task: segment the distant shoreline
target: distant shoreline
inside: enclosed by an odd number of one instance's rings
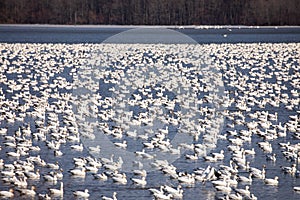
[[[42,27],[49,28],[163,28],[184,29],[224,29],[228,28],[237,29],[257,29],[272,28],[276,29],[285,28],[300,28],[300,26],[288,26],[290,25],[284,26],[256,26],[236,25],[187,25],[183,26],[171,25],[73,25],[53,24],[0,24],[0,27],[8,27],[6,26],[13,27],[30,27],[34,28],[35,27],[40,28],[38,27],[44,28]]]

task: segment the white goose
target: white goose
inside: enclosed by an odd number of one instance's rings
[[[228,181],[229,177],[226,176],[224,179],[216,180],[210,182],[215,186],[227,186],[228,185]]]
[[[270,155],[266,155],[266,160],[275,162],[276,160],[276,155],[274,152],[272,155],[268,154]]]
[[[253,177],[260,179],[265,179],[265,173],[266,175],[265,168],[266,166],[264,165],[262,169],[263,170],[260,170],[256,168],[252,167],[250,169],[251,174],[252,172]]]
[[[274,179],[270,178],[265,179],[264,181],[266,185],[268,185],[277,186],[279,183],[278,178],[279,180],[278,175],[277,177],[276,175]]]
[[[78,145],[71,145],[71,149],[75,150],[76,151],[83,151],[83,144],[82,143]]]
[[[86,169],[84,168],[80,168],[82,169],[73,169],[69,171],[73,176],[77,176],[84,177],[86,174]]]
[[[36,194],[36,190],[35,192],[36,188],[35,186],[32,186],[31,189],[23,189],[17,190],[22,194],[20,195],[24,195],[34,197]]]
[[[118,142],[113,143],[115,144],[115,146],[125,149],[127,148],[127,142],[125,139],[122,143]]]
[[[161,193],[159,194],[164,194],[164,190],[163,192],[164,186],[160,186],[160,190],[153,188],[148,189],[152,194]]]
[[[171,194],[166,195],[162,193],[155,193],[153,194],[155,199],[162,200],[169,200],[173,198],[173,195]]]
[[[297,170],[296,165],[297,164],[292,164],[292,166],[290,167],[281,167],[281,170],[285,173],[291,174],[295,174],[296,170]]]
[[[249,191],[250,188],[247,184],[245,188],[246,189],[235,189],[235,191],[243,196],[250,196],[250,189]]]
[[[94,178],[100,180],[104,181],[108,180],[108,178],[106,174],[104,173],[100,173],[102,174],[94,174]]]
[[[117,193],[115,192],[114,191],[113,196],[112,198],[104,196],[102,196],[102,200],[117,200]]]
[[[185,155],[185,158],[189,160],[198,160],[199,156],[198,158],[198,153],[197,155],[196,153],[192,155],[188,154]]]
[[[164,191],[165,191],[173,195],[173,198],[177,199],[181,199],[183,196],[183,190],[181,188],[183,187],[180,185],[178,185],[177,189],[175,189],[167,185],[164,185],[164,189],[163,187]]]
[[[94,153],[100,153],[101,148],[100,147],[98,144],[96,147],[89,147],[89,150]]]
[[[146,178],[144,176],[140,179],[134,178],[130,179],[132,180],[134,184],[142,186],[145,186],[147,183]]]
[[[178,176],[178,180],[180,183],[189,184],[194,184],[195,182],[195,174],[185,174],[187,175],[183,175],[179,177]]]
[[[248,150],[244,150],[245,154],[248,155],[255,155],[256,153],[253,147],[251,150],[246,149]]]
[[[239,182],[248,183],[252,183],[252,172],[251,174],[250,172],[249,177],[243,176],[238,176],[238,180]]]
[[[124,185],[127,184],[127,180],[126,175],[125,173],[121,174],[116,174],[112,177],[113,181],[117,183],[124,184]]]
[[[78,198],[82,198],[87,199],[90,195],[88,189],[83,190],[85,191],[75,191],[74,190],[73,195]]]
[[[51,195],[58,196],[63,196],[64,191],[63,190],[63,182],[61,182],[60,185],[60,189],[54,189],[50,188],[49,191]]]
[[[18,179],[14,176],[12,179],[12,183],[16,186],[22,188],[26,188],[28,184],[26,175],[25,177],[20,177],[22,178]]]
[[[52,175],[48,174],[49,175],[44,175],[43,177],[45,181],[54,182],[56,182],[58,180],[56,174]]]
[[[59,166],[58,162],[54,163],[49,163],[48,162],[47,167],[53,169],[57,169],[55,170],[59,169],[60,166]]]
[[[7,156],[12,157],[19,158],[21,155],[19,148],[16,152],[7,152]]]
[[[219,160],[223,160],[224,158],[224,150],[221,150],[220,153],[212,153],[212,154],[215,158]]]
[[[220,185],[215,186],[215,189],[218,191],[226,193],[230,193],[232,190],[233,189],[229,186],[228,182],[226,186]]]
[[[13,198],[14,196],[14,189],[11,188],[11,189],[7,191],[3,190],[5,191],[0,191],[0,198]]]
[[[300,186],[294,186],[293,189],[295,192],[300,192]]]
[[[234,193],[236,194],[230,194],[225,197],[231,200],[242,200],[243,198],[243,196],[238,193]]]
[[[145,170],[133,170],[133,172],[134,174],[139,176],[146,177],[147,175],[147,171]]]

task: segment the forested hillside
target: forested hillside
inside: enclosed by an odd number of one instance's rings
[[[143,24],[148,25],[240,25],[300,25],[300,0],[0,0],[0,23],[59,24],[104,24],[139,25]]]

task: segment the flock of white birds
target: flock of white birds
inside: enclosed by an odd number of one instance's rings
[[[118,187],[143,190],[147,199],[178,199],[191,198],[188,194],[194,188],[200,187],[213,192],[213,196],[205,198],[236,199],[256,199],[260,192],[252,190],[252,182],[256,181],[270,187],[286,187],[279,177],[286,176],[295,184],[285,189],[292,195],[299,195],[300,187],[298,166],[300,145],[300,111],[299,107],[300,79],[300,45],[296,43],[260,44],[216,44],[198,45],[176,44],[42,44],[0,43],[0,171],[0,198],[12,198],[71,199],[75,198],[92,199],[125,199],[130,197],[118,191]],[[80,182],[76,188],[72,182],[76,180]],[[163,182],[157,181],[160,177],[169,181]],[[281,166],[276,165],[277,161],[285,164]],[[107,186],[100,188],[100,183]],[[111,188],[108,195],[107,188]]]

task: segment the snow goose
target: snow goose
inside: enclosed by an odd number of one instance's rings
[[[270,185],[277,186],[279,182],[278,179],[279,179],[278,176],[274,176],[276,177],[274,179],[270,178],[266,178],[264,181],[266,185]]]
[[[113,157],[114,159],[114,154],[112,154],[110,159],[106,158],[101,158],[102,163],[106,164],[110,164],[114,162]]]
[[[244,176],[238,176],[238,180],[239,182],[248,183],[252,183],[252,176],[253,176],[251,172],[248,177]]]
[[[53,199],[47,194],[38,194],[38,199],[49,200]]]
[[[58,180],[62,180],[63,178],[63,169],[59,169],[61,170],[50,171],[49,174],[50,175],[54,176],[55,174]]]
[[[279,148],[286,149],[291,145],[290,142],[286,142],[288,143],[279,143],[277,144],[281,147]]]
[[[83,151],[83,144],[82,143],[78,145],[71,145],[71,149],[75,150],[76,151]]]
[[[99,169],[97,167],[93,166],[85,166],[85,168],[87,172],[91,172],[95,174],[96,173],[97,173]]]
[[[6,156],[18,158],[22,155],[21,154],[19,148],[16,152],[9,152],[5,153],[8,155]]]
[[[14,189],[10,188],[12,189],[7,190],[9,191],[3,190],[5,191],[0,191],[0,198],[13,198],[14,196]]]
[[[235,194],[230,194],[225,197],[231,200],[242,200],[243,198],[243,196],[242,195],[238,193],[233,193]]]
[[[8,169],[10,170],[1,171],[1,175],[5,177],[11,177],[15,176],[15,174],[14,169]]]
[[[180,176],[179,175],[178,180],[181,184],[182,183],[186,184],[191,185],[195,183],[195,174],[184,174]]]
[[[215,189],[218,191],[226,193],[230,193],[232,190],[233,189],[229,186],[228,182],[226,186],[219,185],[215,186]]]
[[[104,167],[106,170],[115,171],[117,170],[121,167],[116,164],[116,163],[113,163],[109,164],[104,164]]]
[[[115,146],[125,149],[127,148],[127,142],[125,139],[122,143],[118,142],[113,143],[115,144]]]
[[[102,166],[102,163],[98,160],[95,158],[95,159],[88,157],[87,160],[89,165],[94,167],[99,168]]]
[[[54,150],[54,156],[59,157],[63,155],[63,153],[59,150]]]
[[[72,176],[76,176],[85,177],[86,173],[86,169],[84,168],[80,168],[82,169],[73,169],[68,172],[70,172]]]
[[[126,175],[125,173],[121,174],[114,174],[112,178],[114,182],[121,184],[125,184],[123,185],[127,184],[127,180]]]
[[[160,200],[169,200],[173,198],[173,195],[171,194],[166,195],[163,193],[155,193],[153,194],[155,199]]]
[[[83,190],[85,191],[74,191],[73,194],[76,198],[82,198],[86,199],[90,196],[89,193],[88,189]]]
[[[186,159],[191,160],[198,160],[199,156],[198,158],[198,154],[194,154],[192,155],[186,154],[185,157]]]
[[[154,149],[154,148],[157,143],[156,141],[153,141],[149,142],[143,142],[144,147],[148,149]]]
[[[18,189],[18,190],[20,193],[22,195],[34,197],[36,194],[36,190],[35,192],[36,188],[35,186],[31,186],[31,189]]]
[[[300,186],[294,186],[293,189],[295,192],[300,192]]]
[[[237,173],[236,169],[233,168],[237,166],[235,165],[234,164],[233,160],[230,160],[229,162],[229,166],[225,165],[220,165],[220,169],[223,170],[227,171],[231,173],[231,171],[236,171]]]
[[[180,146],[176,148],[169,147],[169,151],[172,155],[173,154],[179,155],[181,152],[181,147]],[[200,154],[200,152],[196,152],[196,148],[195,151],[197,154]]]
[[[246,164],[237,162],[236,165],[237,165],[239,169],[248,170],[250,169],[250,162],[248,161],[246,161]]]
[[[90,152],[95,153],[100,153],[101,148],[100,147],[98,144],[96,147],[89,147]]]
[[[141,179],[133,178],[130,179],[132,180],[134,184],[142,186],[145,186],[147,184],[146,177],[142,177]]]
[[[79,167],[84,167],[85,166],[87,162],[85,158],[73,158],[73,159],[75,166],[81,168]]]
[[[217,162],[218,160],[216,157],[212,156],[205,156],[203,157],[205,161],[210,162]]]
[[[56,182],[58,180],[56,174],[52,175],[48,174],[49,175],[44,175],[43,177],[45,181],[52,182]]]
[[[256,170],[251,170],[251,167],[250,170],[252,172],[252,176],[255,178],[261,179],[265,179],[265,173],[266,175],[265,171],[265,168],[263,168],[263,169],[258,171]]]
[[[108,180],[108,178],[106,174],[104,173],[100,173],[102,174],[94,174],[94,178],[100,180],[104,181]]]
[[[57,169],[55,170],[59,169],[59,165],[57,161],[56,163],[49,163],[48,162],[47,167],[53,169]]]
[[[26,177],[29,179],[36,180],[40,179],[40,175],[39,170],[38,168],[34,174],[34,172],[30,172],[30,171],[25,172]]]
[[[230,179],[227,179],[227,183],[228,182],[230,186],[235,187],[237,187],[238,184],[237,177],[235,174],[232,179],[228,178]]]
[[[213,156],[218,160],[223,160],[224,158],[224,150],[221,150],[220,153],[212,153]]]
[[[215,180],[210,182],[215,186],[227,186],[228,184],[227,179],[228,181],[228,177],[225,178],[220,180]]]
[[[63,196],[63,182],[61,182],[60,185],[60,189],[54,189],[50,188],[49,191],[50,194],[56,196]]]
[[[147,171],[145,170],[133,170],[134,175],[143,176],[141,177],[146,177],[147,175]]]
[[[282,167],[281,165],[281,170],[285,173],[291,174],[295,174],[296,170],[297,170],[296,165],[297,164],[292,164],[292,166],[290,167]]]
[[[168,128],[168,126],[166,126],[165,129],[158,129],[159,132],[165,135],[167,135],[169,131]]]
[[[102,195],[102,200],[117,200],[117,193],[115,192],[113,192],[113,194],[112,198],[108,197]]]
[[[247,185],[246,184],[245,189],[241,189],[241,188],[234,189],[236,192],[243,196],[250,196],[250,193],[249,188],[251,188]]]
[[[141,135],[143,134],[140,134],[136,137],[139,139],[144,140],[148,140],[149,136],[148,133],[144,133],[146,134]],[[151,130],[152,130],[152,129],[151,128]]]
[[[132,131],[127,131],[126,134],[127,136],[135,139],[135,138],[139,137],[140,139],[140,136],[137,136],[137,134],[136,130]]]
[[[7,130],[9,129],[6,128],[0,128],[0,135],[6,135],[7,134]],[[6,139],[6,136],[5,137]]]
[[[276,160],[276,155],[274,152],[272,155],[268,154],[270,155],[266,155],[266,160],[275,162]]]
[[[183,197],[183,190],[181,189],[182,187],[183,186],[179,185],[178,184],[177,189],[175,189],[167,185],[164,185],[163,190],[167,192],[168,193],[172,194],[172,197],[176,199],[182,199]]]
[[[177,179],[178,176],[176,171],[176,167],[172,165],[170,166],[163,166],[161,169],[161,171],[165,174],[167,174],[172,177],[176,177]]]
[[[253,147],[251,150],[246,149],[248,150],[244,150],[246,156],[247,155],[255,155],[256,153]]]
[[[163,192],[164,186],[160,186],[160,190],[153,188],[148,189],[152,194],[161,193],[159,194],[164,194],[164,190]]]

